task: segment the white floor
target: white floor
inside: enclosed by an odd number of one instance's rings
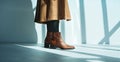
[[[36,44],[38,45],[34,44],[0,44],[0,62],[120,62],[120,46],[112,46],[106,45],[108,46],[98,45],[86,45],[76,46],[76,49],[70,50],[53,49],[47,49],[42,47],[42,45]]]

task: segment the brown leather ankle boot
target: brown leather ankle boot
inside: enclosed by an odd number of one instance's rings
[[[59,32],[53,32],[53,41],[51,43],[54,47],[58,47],[62,49],[74,49],[75,47],[67,44],[64,42],[61,36],[61,33]]]
[[[52,37],[53,33],[51,32],[47,32],[46,38],[45,39],[44,46],[45,48],[49,48],[50,46],[51,40],[52,42]]]

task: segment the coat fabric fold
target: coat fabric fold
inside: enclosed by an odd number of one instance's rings
[[[46,22],[55,20],[57,21],[62,20],[67,20],[67,21],[71,20],[70,10],[69,9],[68,0],[37,0],[36,14],[35,17],[35,22],[40,23],[48,23]]]

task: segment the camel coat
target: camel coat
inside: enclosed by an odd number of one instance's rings
[[[71,20],[71,17],[68,4],[68,0],[37,0],[36,14],[35,17],[35,22],[41,23],[45,23],[49,21],[55,20],[58,21],[63,19],[68,21]]]

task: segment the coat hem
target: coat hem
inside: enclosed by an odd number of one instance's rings
[[[48,21],[55,21],[53,20],[43,21],[39,21],[35,20],[34,22],[36,23],[43,24],[47,24]],[[62,20],[71,21],[71,19],[62,19],[58,20],[58,21]],[[55,20],[56,20],[56,19],[55,18]]]

